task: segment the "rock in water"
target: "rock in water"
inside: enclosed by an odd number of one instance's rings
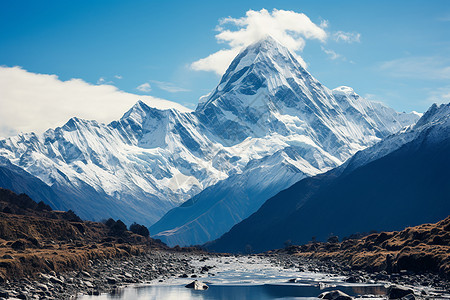
[[[207,290],[209,287],[204,283],[197,280],[196,280],[185,286],[187,288],[191,288],[195,290]]]
[[[322,299],[335,300],[350,300],[354,299],[350,296],[338,290],[332,290],[334,291],[325,292],[319,295],[318,298]]]
[[[398,286],[392,285],[394,286],[390,286],[388,290],[388,298],[391,299],[400,299],[406,296],[414,293],[412,289],[406,288],[407,287]]]

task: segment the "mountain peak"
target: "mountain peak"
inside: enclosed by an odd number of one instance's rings
[[[271,36],[268,35],[263,38],[251,44],[242,50],[232,63],[229,68],[229,70],[233,69],[234,62],[239,61],[243,66],[248,65],[263,61],[272,63],[276,62],[280,65],[298,63],[298,57],[294,54],[285,46],[277,40]],[[244,64],[241,62],[245,62]]]
[[[270,35],[266,35],[266,36],[255,42],[246,47],[248,48],[255,49],[271,49],[279,47],[288,49],[277,40]]]
[[[267,34],[267,36],[243,49],[234,59],[223,76],[219,84],[213,92],[209,95],[208,99],[201,102],[197,108],[197,111],[202,111],[207,108],[210,104],[220,99],[223,95],[231,93],[245,97],[257,94],[260,89],[264,88],[268,89],[270,94],[281,86],[289,86],[289,78],[297,78],[294,80],[303,82],[316,81],[305,69],[297,56],[273,37]]]
[[[354,95],[356,94],[353,88],[346,86],[340,86],[332,90],[333,95]]]
[[[436,105],[438,104],[434,103],[432,105],[423,115],[418,121],[415,125],[415,127],[419,127],[425,125],[425,124],[429,124],[440,121],[446,119],[447,121],[450,115],[450,103],[446,104]]]
[[[146,99],[145,102],[143,100],[139,100],[122,116],[121,120],[127,119],[131,118],[140,123],[145,119],[147,115],[156,116],[156,117],[160,116],[164,114],[169,114],[190,113],[193,111],[185,107],[178,103],[166,100],[150,97],[150,99]]]

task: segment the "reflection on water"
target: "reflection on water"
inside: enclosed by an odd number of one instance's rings
[[[251,300],[256,299],[260,300],[277,299],[315,299],[321,292],[338,289],[352,296],[365,295],[369,294],[376,295],[386,295],[386,289],[382,286],[373,285],[363,286],[340,286],[332,288],[321,289],[317,286],[307,285],[256,285],[252,286],[238,285],[211,285],[209,289],[205,291],[197,291],[180,286],[146,286],[127,288],[121,290],[113,295],[89,296],[85,296],[80,299],[85,300],[107,300],[111,299],[130,300],[156,299],[177,300],[199,299],[206,300],[217,300],[221,299],[232,300]]]

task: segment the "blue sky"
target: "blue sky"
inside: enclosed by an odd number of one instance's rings
[[[56,74],[62,82],[75,77],[93,85],[108,84],[128,93],[147,95],[171,100],[195,109],[198,98],[212,90],[221,78],[215,72],[193,70],[191,64],[219,50],[231,48],[227,43],[219,43],[215,36],[219,33],[216,29],[221,19],[228,17],[243,18],[249,10],[259,11],[264,8],[270,13],[275,9],[303,13],[315,24],[327,32],[327,39],[305,39],[304,49],[296,51],[308,65],[308,69],[317,79],[331,89],[344,84],[353,87],[358,94],[383,102],[400,111],[425,111],[432,102],[450,102],[450,1],[223,1],[27,1],[10,1],[0,0],[0,65],[4,67],[19,66],[30,73]],[[351,39],[346,41],[336,38],[339,32],[345,33]]]

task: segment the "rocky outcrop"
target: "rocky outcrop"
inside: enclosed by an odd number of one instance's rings
[[[209,287],[204,283],[197,280],[194,281],[190,283],[185,286],[187,288],[191,288],[195,290],[207,290]]]
[[[354,269],[359,269],[374,272],[384,271],[388,273],[397,273],[403,270],[411,272],[432,272],[437,273],[446,278],[450,278],[450,216],[445,219],[434,224],[425,224],[407,228],[401,231],[374,233],[359,239],[347,239],[339,243],[334,243],[330,242],[324,243],[311,242],[305,245],[299,246],[291,246],[279,251],[286,252],[299,256],[327,260],[333,259],[349,265]],[[354,278],[348,280],[354,280]]]
[[[150,248],[159,248],[166,249],[165,245],[148,237],[135,234],[125,229],[120,235],[116,234],[112,235],[107,225],[97,222],[83,221],[73,212],[52,211],[49,207],[36,203],[25,194],[18,195],[8,190],[0,189],[0,280],[18,279],[26,277],[35,277],[38,273],[59,272],[74,270],[81,270],[87,268],[92,260],[135,256],[143,253]]]
[[[318,298],[322,299],[335,300],[353,300],[353,298],[346,294],[341,291],[337,290],[332,290],[334,291],[325,292],[319,295]]]
[[[389,299],[401,299],[408,295],[414,294],[413,290],[409,288],[404,287],[395,285],[391,286],[390,286],[388,290],[388,294],[387,294]]]

